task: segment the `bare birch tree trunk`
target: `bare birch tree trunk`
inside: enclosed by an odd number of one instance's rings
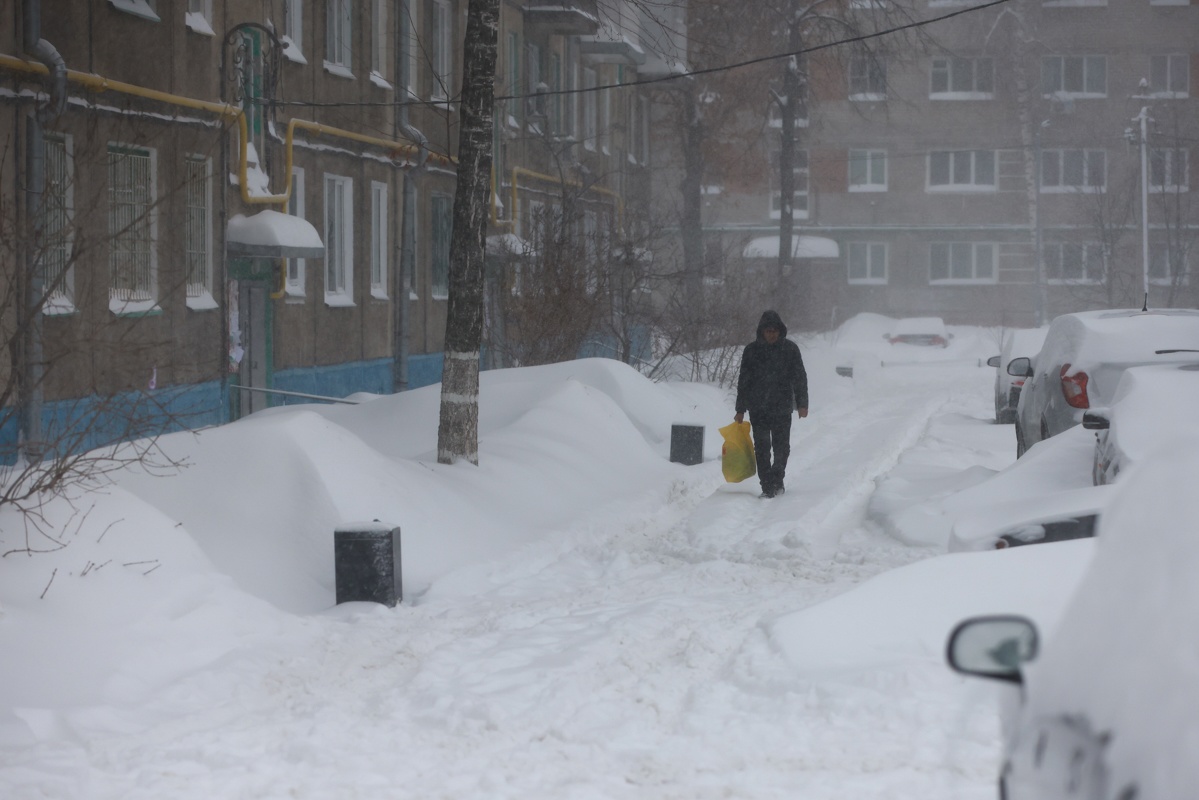
[[[462,458],[478,465],[478,395],[484,295],[484,246],[490,206],[494,88],[497,53],[499,0],[469,0],[464,48],[457,177],[450,255],[449,292],[438,440],[438,462],[448,464]]]

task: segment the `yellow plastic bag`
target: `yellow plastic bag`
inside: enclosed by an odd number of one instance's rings
[[[740,482],[755,475],[756,471],[756,464],[751,433],[751,426],[749,422],[733,423],[718,430],[725,440],[722,449],[722,470],[726,481],[731,483]]]

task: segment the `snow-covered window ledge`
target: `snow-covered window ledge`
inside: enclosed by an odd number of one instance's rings
[[[381,288],[371,288],[371,298],[376,300],[387,301],[389,298],[385,289]]]
[[[147,0],[108,0],[113,7],[118,10],[150,21],[159,22],[160,18]]]
[[[992,92],[980,92],[962,91],[960,92],[936,92],[929,95],[930,100],[955,101],[992,101],[994,96]]]
[[[303,54],[298,44],[292,40],[290,36],[284,35],[280,40],[283,47],[283,55],[289,60],[295,63],[307,66],[308,62]]]
[[[350,308],[355,307],[355,304],[350,296],[345,294],[326,294],[324,300],[326,306],[336,308]]]
[[[858,94],[851,94],[848,96],[848,100],[854,102],[880,102],[886,100],[886,96],[881,93],[860,93]]]
[[[215,299],[209,291],[206,290],[197,295],[189,295],[186,299],[187,308],[196,311],[205,311],[218,309],[219,305]]]
[[[72,301],[65,297],[61,296],[52,296],[47,298],[42,308],[42,312],[43,316],[68,316],[78,312]]]
[[[355,76],[351,70],[346,66],[325,60],[323,63],[324,70],[332,76],[353,80]]]
[[[110,312],[119,317],[128,317],[151,316],[163,313],[155,300],[142,301],[124,301],[114,298],[110,298]]]
[[[382,75],[375,71],[370,71],[369,78],[372,84],[384,90],[393,90],[393,85],[382,76]]]
[[[188,29],[198,34],[209,36],[216,36],[209,21],[199,12],[187,12],[185,16],[185,24]]]

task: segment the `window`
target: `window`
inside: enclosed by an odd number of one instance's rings
[[[929,190],[937,191],[941,190],[964,191],[994,190],[996,186],[996,156],[994,151],[978,150],[965,150],[961,151],[935,151],[929,154],[929,173],[928,186]]]
[[[435,0],[432,7],[433,15],[433,36],[432,47],[433,87],[431,95],[434,99],[444,100],[448,99],[453,89],[453,73],[452,69],[453,51],[453,19],[449,0]]]
[[[153,310],[157,292],[155,250],[156,224],[154,211],[155,199],[155,167],[153,150],[109,144],[108,150],[110,267],[110,308],[118,314]]]
[[[854,192],[877,191],[887,191],[887,172],[886,151],[880,150],[849,150],[849,191]]]
[[[1052,149],[1041,151],[1041,190],[1047,192],[1092,189],[1103,190],[1106,183],[1106,153],[1102,150],[1063,150]]]
[[[875,57],[855,57],[850,60],[849,71],[849,100],[880,100],[885,99],[886,89],[886,75],[885,62]]]
[[[42,200],[42,231],[44,246],[40,254],[43,283],[46,299],[42,309],[45,314],[68,313],[74,310],[73,299],[72,239],[71,232],[73,214],[72,147],[70,138],[47,135],[45,139],[45,185]]]
[[[1046,278],[1050,283],[1063,284],[1087,284],[1102,283],[1105,274],[1103,247],[1097,244],[1063,243],[1045,243],[1043,247],[1043,260]]]
[[[1190,71],[1189,56],[1185,54],[1172,54],[1150,56],[1150,91],[1153,96],[1166,97],[1189,97],[1189,75]]]
[[[452,213],[453,199],[450,195],[433,194],[431,205],[431,291],[434,298],[444,299],[448,297],[449,287],[450,246],[452,228]]]
[[[1189,272],[1185,249],[1177,249],[1171,248],[1164,244],[1151,244],[1149,252],[1149,278],[1151,283],[1161,285],[1170,285],[1176,283],[1187,283]]]
[[[1058,94],[1098,97],[1106,96],[1106,56],[1044,56],[1042,62],[1042,92],[1047,95]]]
[[[292,167],[292,186],[288,201],[287,213],[299,219],[305,219],[305,173],[303,168]],[[290,258],[287,264],[287,276],[285,284],[286,295],[302,298],[305,294],[305,258]]]
[[[186,264],[186,295],[189,308],[216,308],[212,293],[212,172],[210,159],[203,156],[189,156],[186,161],[184,249]]]
[[[584,147],[592,151],[596,148],[597,126],[597,99],[595,89],[597,82],[597,75],[595,70],[590,68],[584,68],[583,72],[582,121],[582,129],[581,133]]]
[[[611,90],[606,88],[598,90],[597,107],[597,142],[604,153],[609,155],[608,140],[611,124]],[[600,83],[604,82],[601,77]]]
[[[541,51],[539,46],[529,43],[527,47],[527,67],[526,72],[527,84],[525,93],[527,97],[528,111],[529,116],[541,116],[545,114],[544,97],[541,93]]]
[[[262,47],[262,33],[257,30],[246,30],[240,34],[244,62],[236,75],[242,90],[242,107],[245,114],[249,137],[250,161],[266,172],[266,134],[265,105],[263,99],[266,66]]]
[[[371,181],[371,293],[374,298],[387,299],[387,279],[389,268],[388,233],[389,224],[388,207],[388,186],[384,183]]]
[[[327,0],[327,20],[325,69],[332,74],[342,77],[353,78],[352,67],[352,0]]]
[[[515,32],[509,32],[508,37],[507,54],[507,94],[513,97],[518,97],[522,94],[520,81],[522,54],[519,42],[519,35]],[[508,115],[507,122],[511,127],[519,127],[519,115],[521,107],[519,100],[509,101],[511,111]]]
[[[285,0],[283,8],[284,26],[282,41],[284,54],[288,59],[306,65],[307,61],[302,52],[303,36],[303,0]]]
[[[419,97],[420,56],[423,51],[421,42],[418,35],[418,26],[416,16],[416,0],[405,0],[394,5],[401,17],[401,38],[398,46],[401,50],[401,59],[406,72],[406,86],[409,96],[413,98]]]
[[[565,110],[567,133],[571,138],[577,137],[579,129],[578,116],[578,96],[574,91],[580,87],[580,69],[577,57],[568,59],[567,65],[568,85],[573,92],[565,96]]]
[[[326,174],[324,185],[325,229],[325,302],[330,305],[341,306],[353,306],[353,180],[347,177]]]
[[[1166,148],[1151,148],[1149,155],[1149,175],[1151,188],[1157,191],[1186,191],[1188,187],[1188,151],[1184,149]]]
[[[188,7],[185,16],[185,24],[187,28],[197,33],[210,36],[215,35],[212,26],[212,0],[188,0]]]
[[[794,155],[793,176],[794,174],[793,195],[791,206],[794,218],[807,219],[809,211],[809,164],[807,151],[797,149]],[[781,200],[779,154],[776,150],[772,155],[771,174],[771,204],[770,209],[771,217],[777,219],[782,215]]]
[[[848,280],[850,284],[887,284],[887,247],[885,243],[867,242],[849,242],[847,248]]]
[[[795,121],[797,127],[807,127],[809,123],[808,117],[809,113],[807,100],[808,90],[806,83],[801,85],[795,108]],[[773,128],[782,128],[782,116],[781,109],[778,103],[772,100],[768,105],[768,125]]]
[[[392,88],[387,76],[389,68],[389,53],[388,42],[389,24],[387,9],[390,4],[387,0],[372,0],[371,11],[371,71],[370,76],[372,83],[381,88],[388,89]]]
[[[962,242],[949,242],[930,244],[930,283],[996,283],[996,274],[993,244]]]
[[[557,136],[563,134],[562,105],[561,101],[562,97],[560,93],[562,86],[562,65],[561,56],[557,53],[551,53],[549,59],[549,86],[550,90],[548,114],[550,132]]]
[[[991,98],[993,90],[993,63],[991,58],[933,58],[932,63],[931,76],[930,97],[970,99]]]

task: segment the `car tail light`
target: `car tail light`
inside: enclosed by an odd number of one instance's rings
[[[946,339],[940,336],[934,336],[931,341],[933,346],[938,346],[945,347],[949,344]]]
[[[1064,364],[1061,369],[1060,374],[1062,390],[1066,402],[1072,407],[1083,409],[1089,408],[1089,400],[1087,392],[1088,376],[1085,372],[1078,372],[1071,375],[1066,375],[1072,365]]]

